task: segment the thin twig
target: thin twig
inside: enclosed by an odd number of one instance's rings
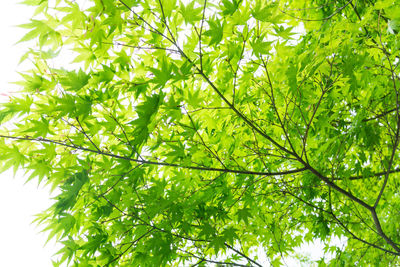
[[[97,154],[125,160],[130,161],[136,162],[142,164],[162,166],[171,167],[182,168],[194,170],[211,171],[231,173],[240,174],[259,175],[266,176],[275,176],[292,174],[305,171],[307,168],[303,168],[271,173],[265,172],[261,172],[242,170],[221,169],[219,168],[208,167],[188,166],[171,163],[163,162],[158,162],[146,160],[135,159],[106,152],[102,151],[98,151],[91,149],[82,147],[74,144],[70,145],[65,143],[61,141],[54,140],[38,137],[39,138],[23,137],[16,137],[12,136],[0,135],[0,138],[4,138],[25,141],[33,141],[56,144],[65,147],[67,147],[83,151],[90,152]]]

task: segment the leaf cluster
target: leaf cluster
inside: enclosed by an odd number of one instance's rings
[[[298,257],[299,261],[311,263],[294,252],[304,243],[320,239],[324,245],[325,256],[317,262],[321,265],[399,265],[400,235],[398,229],[400,197],[399,192],[400,92],[399,67],[399,1],[267,1],[225,0],[221,1],[131,0],[54,1],[26,0],[25,4],[36,7],[36,13],[29,23],[21,25],[29,31],[20,41],[35,41],[38,45],[26,53],[22,60],[30,59],[33,63],[32,70],[22,74],[20,95],[12,98],[0,107],[0,170],[24,168],[30,177],[60,190],[54,205],[38,217],[38,221],[46,225],[50,238],[55,237],[63,246],[54,265],[89,266],[260,266],[285,264],[285,259]],[[70,66],[60,60],[66,52],[71,60]],[[332,245],[335,238],[343,240],[341,247]]]

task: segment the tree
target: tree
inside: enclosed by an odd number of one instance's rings
[[[24,0],[25,4],[36,7],[35,17],[21,27],[30,30],[20,41],[36,41],[23,58],[33,61],[32,71],[22,73],[21,93],[1,106],[0,119],[2,123],[0,143],[2,170],[24,168],[30,177],[59,189],[55,204],[37,218],[45,226],[50,238],[55,237],[63,246],[57,266],[64,262],[77,266],[262,266],[261,253],[274,267],[284,263],[286,257],[296,257],[292,251],[306,242],[321,239],[332,258],[319,260],[320,265],[399,265],[400,247],[399,143],[400,129],[399,94],[400,2],[383,0],[246,1],[106,0],[79,1],[67,0]],[[335,237],[343,238],[343,247],[336,247],[329,242]],[[65,65],[65,55],[73,58],[73,64]]]

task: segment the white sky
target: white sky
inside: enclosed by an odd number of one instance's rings
[[[47,238],[45,233],[38,234],[42,230],[31,223],[34,218],[33,215],[37,214],[49,207],[51,203],[48,190],[37,186],[37,181],[32,181],[24,185],[25,179],[22,172],[18,173],[13,179],[13,174],[12,171],[0,174],[0,252],[1,260],[0,265],[6,267],[23,267],[27,266],[38,267],[47,267],[52,266],[51,261],[51,256],[57,252],[54,242],[50,242],[44,247]],[[2,1],[0,12],[0,31],[1,35],[0,48],[0,101],[7,101],[8,97],[4,95],[11,91],[15,90],[16,86],[8,84],[19,79],[18,75],[16,72],[19,59],[26,50],[26,44],[13,45],[23,36],[25,31],[14,26],[19,24],[28,23],[33,11],[30,7],[15,4],[19,1],[10,0]]]

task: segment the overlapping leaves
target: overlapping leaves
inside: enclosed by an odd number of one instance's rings
[[[65,262],[75,266],[170,266],[206,265],[263,266],[268,261],[274,266],[296,256],[293,251],[305,242],[321,239],[332,256],[319,260],[320,264],[346,265],[379,263],[385,265],[398,263],[400,237],[393,221],[398,221],[398,148],[400,135],[398,61],[398,3],[379,1],[374,5],[366,1],[309,2],[305,1],[177,1],[171,0],[149,1],[56,1],[50,5],[45,1],[26,0],[25,4],[37,7],[38,16],[23,26],[29,30],[21,41],[37,40],[39,52],[32,49],[23,58],[33,59],[35,69],[22,75],[22,96],[13,98],[1,107],[2,137],[0,145],[2,168],[25,168],[31,176],[60,189],[55,205],[39,217],[52,237],[56,237],[63,246],[55,266]],[[72,50],[71,61],[80,65],[53,67],[64,50]],[[344,240],[339,248],[330,242],[336,235]],[[258,258],[257,249],[264,257]]]

